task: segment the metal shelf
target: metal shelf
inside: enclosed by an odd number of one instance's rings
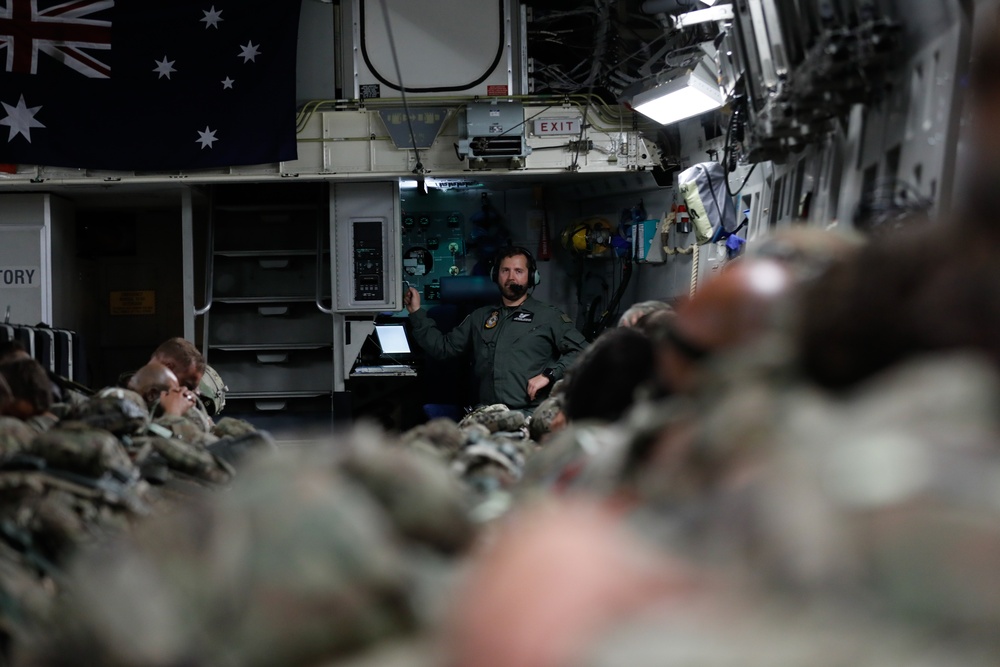
[[[332,342],[323,342],[307,343],[300,342],[296,343],[268,344],[209,344],[209,350],[234,351],[249,351],[262,350],[266,351],[297,350],[307,350],[332,348]]]
[[[319,397],[332,396],[332,392],[302,391],[270,392],[265,391],[261,392],[230,392],[226,394],[227,400],[279,399],[290,398],[315,398]]]
[[[296,303],[315,302],[315,296],[282,296],[245,297],[214,297],[214,302],[219,303]],[[323,297],[325,300],[330,298],[328,295]]]
[[[280,249],[276,250],[216,250],[213,254],[217,256],[234,257],[271,257],[294,256],[316,256],[318,252],[314,249],[292,249],[284,250]],[[322,254],[328,254],[330,250],[324,249]]]

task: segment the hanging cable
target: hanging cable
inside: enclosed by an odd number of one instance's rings
[[[579,160],[584,137],[587,127],[587,120],[590,108],[590,98],[593,93],[597,79],[600,73],[607,47],[607,41],[610,13],[608,5],[599,0],[595,0],[599,19],[597,23],[594,51],[591,70],[586,83],[588,103],[584,109],[579,134],[577,138],[576,148],[568,171],[575,172],[579,169]]]
[[[406,93],[406,89],[401,72],[394,38],[389,17],[386,0],[380,0],[380,2],[392,57],[398,81],[403,106],[416,163],[413,172],[419,176],[418,181],[421,185],[420,190],[426,193],[422,178],[424,170],[415,138]]]

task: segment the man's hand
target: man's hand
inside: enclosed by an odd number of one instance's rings
[[[160,405],[166,414],[178,416],[182,415],[195,404],[195,396],[191,391],[184,387],[177,387],[172,389],[161,391],[160,398]]]
[[[412,287],[411,286],[404,295],[404,305],[409,313],[413,313],[421,308],[421,297],[419,291]]]
[[[527,391],[529,400],[533,401],[538,392],[550,384],[550,378],[542,374],[539,374],[529,379],[527,386]]]

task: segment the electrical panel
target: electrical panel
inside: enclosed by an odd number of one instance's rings
[[[335,262],[333,291],[335,296],[334,310],[338,312],[370,312],[395,311],[402,308],[402,285],[400,271],[399,191],[397,182],[336,184],[331,190],[331,238],[334,245]]]
[[[402,214],[402,264],[403,280],[418,290],[425,301],[437,301],[440,297],[440,281],[442,277],[466,275],[465,248],[465,229],[466,215],[460,210],[435,211],[426,209],[411,211],[404,206]],[[414,203],[428,205],[436,202],[433,197],[416,197]]]
[[[386,221],[383,217],[374,219],[351,219],[351,233],[353,253],[354,300],[359,303],[364,302],[380,303],[385,301],[385,271],[383,247],[384,243],[383,230]]]

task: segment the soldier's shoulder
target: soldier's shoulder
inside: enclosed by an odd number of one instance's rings
[[[573,321],[561,309],[546,302],[533,297],[528,304],[531,310],[538,313],[543,313],[568,322]]]

